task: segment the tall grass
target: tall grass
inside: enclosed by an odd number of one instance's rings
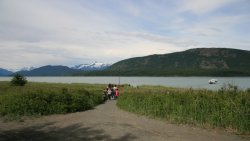
[[[101,85],[79,84],[67,84],[45,83],[30,83],[23,87],[12,86],[7,82],[0,82],[0,116],[13,117],[29,116],[38,115],[45,115],[61,113],[66,113],[87,110],[93,108],[94,106],[103,102],[102,97],[102,88],[105,87]]]
[[[117,104],[120,108],[133,112],[144,115],[148,115],[148,116],[166,119],[174,122],[191,124],[208,127],[218,127],[222,128],[229,129],[234,132],[243,133],[249,134],[250,128],[250,91],[242,91],[235,89],[224,89],[217,91],[202,90],[184,89],[157,87],[142,87],[138,89],[127,89],[124,94],[119,97]]]

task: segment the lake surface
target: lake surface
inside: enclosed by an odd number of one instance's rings
[[[130,84],[134,86],[145,85],[158,85],[174,87],[188,88],[192,87],[193,88],[203,88],[215,90],[220,88],[224,85],[230,83],[239,86],[239,88],[243,89],[250,88],[250,77],[27,77],[27,80],[31,82],[43,82],[64,83],[81,83],[102,84],[106,84],[110,83],[115,84],[119,84],[119,80],[121,85],[122,84]],[[215,84],[208,84],[208,80],[213,79],[211,78],[217,79],[219,83]],[[10,81],[12,77],[0,77],[0,81]]]

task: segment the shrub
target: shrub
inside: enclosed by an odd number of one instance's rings
[[[216,127],[232,129],[237,132],[242,133],[250,133],[250,95],[245,91],[238,91],[234,86],[233,89],[227,89],[222,92],[221,91],[195,90],[171,89],[155,90],[152,88],[149,92],[149,88],[140,88],[140,90],[128,91],[124,92],[119,98],[117,102],[118,107],[133,112],[140,114],[147,115],[153,117],[161,118],[165,119],[179,123],[185,123],[198,125],[203,126],[212,127]]]
[[[12,79],[11,82],[12,85],[19,86],[24,86],[27,82],[26,78],[23,76],[19,74],[15,74]]]
[[[24,88],[16,87],[11,87],[7,85],[0,85],[0,116],[4,116],[8,119],[13,117],[16,118],[20,118],[23,116],[28,116],[45,115],[54,114],[67,113],[88,110],[101,103],[102,103],[102,98],[101,89],[97,87],[90,88],[84,85],[72,84],[55,84],[51,83],[47,84],[43,83],[31,83]]]

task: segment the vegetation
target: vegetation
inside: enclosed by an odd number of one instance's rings
[[[120,61],[112,65],[104,70],[86,71],[73,69],[65,66],[45,66],[29,71],[19,71],[20,74],[27,76],[250,76],[250,57],[250,51],[236,49],[220,48],[197,48],[195,49],[190,49],[185,51],[159,55],[152,55],[141,57],[131,58]],[[0,68],[0,75],[5,75],[11,74]]]
[[[21,71],[17,72],[19,73],[26,76],[69,76],[75,73],[79,72],[79,70],[73,69],[66,66],[52,66],[49,65],[45,66],[38,68],[35,69],[30,71]]]
[[[221,76],[225,77],[234,76],[250,76],[250,71],[246,70],[240,70],[242,71],[234,70],[228,70],[224,69],[210,70],[200,69],[195,70],[185,69],[178,69],[158,70],[152,69],[138,70],[126,70],[123,69],[119,70],[106,70],[96,71],[82,72],[74,73],[73,76]]]
[[[149,56],[132,58],[120,61],[114,64],[105,70],[104,71],[84,72],[79,72],[74,75],[102,75],[109,76],[107,75],[133,76],[194,76],[250,76],[250,62],[247,60],[250,60],[250,51],[239,50],[235,49],[217,48],[199,48],[195,49],[191,49],[186,51],[160,55],[151,55]]]
[[[12,85],[19,86],[24,86],[27,82],[26,78],[23,76],[19,74],[15,74],[12,79],[11,82]]]
[[[243,91],[239,90],[234,86],[231,85],[223,87],[220,91],[199,90],[187,89],[182,89],[159,87],[151,87],[145,86],[138,89],[132,88],[127,89],[119,98],[117,102],[118,107],[125,110],[139,114],[146,115],[152,117],[165,119],[177,123],[184,123],[202,126],[211,128],[216,127],[223,128],[234,132],[243,133],[249,134],[250,130],[250,95],[249,90]]]
[[[65,113],[81,111],[91,109],[96,105],[102,103],[102,88],[105,86],[99,85],[77,84],[67,84],[45,83],[30,83],[23,87],[15,87],[11,86],[8,82],[0,82],[0,115],[8,118],[6,119],[14,118],[18,118],[24,116],[31,116],[44,115]]]

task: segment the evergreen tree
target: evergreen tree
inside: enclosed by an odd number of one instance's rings
[[[20,74],[15,74],[12,79],[11,82],[12,85],[19,86],[24,86],[27,82],[26,78]]]

